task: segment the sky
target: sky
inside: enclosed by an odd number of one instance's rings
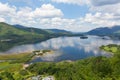
[[[95,28],[104,27],[111,27],[115,25],[120,25],[120,0],[0,0],[0,22],[5,22],[9,24],[18,24],[23,25],[28,27],[32,27],[46,29],[51,29],[55,28],[58,29],[62,29],[75,32],[85,32],[91,30]]]

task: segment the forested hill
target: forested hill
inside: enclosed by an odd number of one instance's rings
[[[27,27],[22,25],[16,24],[17,25],[12,25],[15,27],[22,30],[35,33],[42,34],[46,35],[44,34],[50,34],[50,33],[42,29],[35,28],[31,27]]]
[[[22,40],[22,41],[25,40],[29,40],[30,38],[30,40],[34,38],[37,39],[35,38],[43,39],[45,36],[45,34],[41,34],[43,33],[39,34],[35,32],[31,32],[26,30],[19,29],[15,27],[13,27],[13,26],[6,23],[2,23],[4,22],[0,23],[0,40],[4,41],[2,40],[5,39],[9,39],[14,40],[12,41],[18,40],[18,42]]]
[[[113,39],[119,39],[120,41],[120,25],[116,25],[118,26],[108,27],[97,28],[92,30],[88,32],[87,33],[87,34],[92,35],[106,36],[108,36],[112,38]]]
[[[38,32],[32,32],[25,30],[19,29],[10,25],[6,23],[1,22],[0,25],[0,51],[3,51],[8,49],[16,45],[24,44],[29,43],[33,43],[38,42],[49,39],[49,36],[41,33],[41,34],[36,33]]]
[[[120,34],[120,26],[118,24],[117,26],[107,27],[97,28],[92,30],[86,33],[93,35],[107,35],[116,34]]]
[[[31,27],[27,27],[22,25],[16,24],[17,25],[12,25],[15,27],[19,29],[31,32],[34,32],[40,34],[71,34],[72,32],[60,29],[40,29]]]

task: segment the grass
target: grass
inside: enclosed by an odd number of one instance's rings
[[[110,52],[115,54],[120,51],[120,46],[118,45],[108,44],[110,45],[102,46],[101,45],[100,49],[105,51]]]
[[[31,76],[34,76],[34,74],[33,74],[28,71],[27,70],[28,74],[26,75],[24,75],[20,74],[20,71],[24,70],[23,67],[23,63],[16,63],[12,64],[8,62],[1,62],[0,65],[0,78],[2,76],[3,79],[6,80],[12,80],[10,79],[6,76],[1,75],[3,74],[1,73],[7,72],[11,74],[13,76],[14,80],[22,80],[27,78]],[[26,70],[25,69],[25,71],[26,71]]]
[[[41,52],[39,51],[34,51],[32,52],[25,53],[13,54],[0,54],[0,62],[5,62],[8,61],[6,62],[17,63],[24,63],[30,61],[36,54],[33,52]],[[52,50],[42,50],[43,53],[50,52]]]
[[[0,72],[3,71],[10,71],[8,72],[18,71],[22,68],[22,64],[18,63],[14,64],[10,64],[9,62],[1,62],[0,65]]]
[[[32,53],[22,53],[18,54],[0,54],[0,60],[17,60],[28,56]]]

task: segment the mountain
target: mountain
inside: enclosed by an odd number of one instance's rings
[[[19,45],[29,43],[33,43],[38,42],[49,39],[50,38],[48,33],[48,32],[38,29],[32,29],[34,30],[32,33],[32,30],[31,32],[29,28],[27,29],[23,27],[21,28],[15,27],[6,23],[0,22],[0,51],[2,51],[7,50],[7,49],[12,47],[16,45]],[[46,35],[47,33],[48,35]]]
[[[51,34],[70,34],[72,32],[68,31],[59,29],[41,29],[30,27],[23,26],[18,24],[14,25],[13,26],[19,29],[21,29],[25,31],[34,32],[40,34],[48,34],[46,35]]]
[[[17,28],[22,29],[27,28],[27,27],[22,25],[16,24],[15,25],[11,25]]]
[[[97,28],[92,30],[88,32],[87,33],[87,34],[94,35],[109,35],[116,34],[120,33],[120,26],[112,26],[114,27],[109,27]]]
[[[16,25],[12,25],[17,28],[25,31],[32,32],[32,33],[35,32],[33,33],[44,34],[49,34],[49,32],[45,31],[46,30],[36,28],[28,27],[17,24]]]
[[[26,27],[21,25],[10,25],[6,23],[0,22],[0,51],[4,51],[14,46],[23,44],[34,43],[43,41],[54,37],[65,36],[70,36],[73,34],[68,31],[56,29],[46,29],[48,30],[44,29],[39,29],[30,27]]]
[[[67,34],[72,33],[72,32],[64,30],[58,29],[47,29],[45,30],[51,33],[62,33]]]
[[[39,32],[38,34],[37,31],[34,31],[37,30],[36,28],[35,30],[31,31],[31,29],[28,28],[28,29],[23,27],[23,28],[18,28],[18,27],[15,27],[6,23],[4,23],[2,22],[0,23],[0,39],[16,38],[16,39],[19,38],[19,39],[22,39],[20,38],[21,37],[23,38],[24,37],[24,39],[27,39],[27,38],[40,37],[40,38],[45,36],[45,34],[43,34],[42,32],[41,33]],[[45,33],[48,33],[45,31]],[[40,37],[40,36],[42,36]]]

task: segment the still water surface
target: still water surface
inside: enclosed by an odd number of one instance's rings
[[[41,42],[41,43],[34,44],[30,44],[26,45],[16,46],[5,52],[3,53],[16,53],[27,52],[31,52],[35,50],[45,49],[49,49],[54,50],[55,53],[51,54],[49,54],[42,56],[38,58],[36,58],[33,60],[31,61],[34,62],[51,61],[55,62],[65,60],[75,60],[82,59],[93,56],[108,56],[111,54],[102,51],[98,48],[102,45],[113,44],[120,44],[120,41],[110,40],[100,38],[102,37],[94,36],[88,36],[88,39],[80,39],[80,37],[65,37],[53,38],[49,40]]]

